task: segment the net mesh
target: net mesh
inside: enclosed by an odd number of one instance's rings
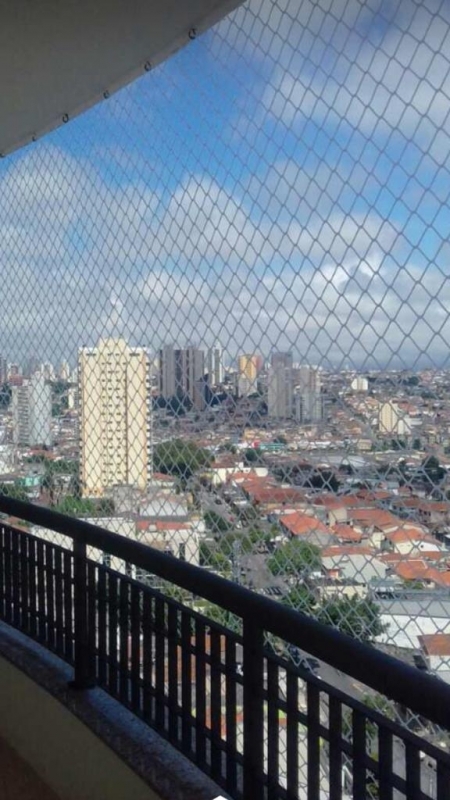
[[[71,123],[0,163],[0,242],[3,276],[0,310],[1,489],[88,519],[219,573],[447,677],[450,655],[435,657],[450,631],[449,484],[450,428],[448,340],[449,267],[450,17],[448,2],[401,0],[394,2],[251,0],[179,54]]]

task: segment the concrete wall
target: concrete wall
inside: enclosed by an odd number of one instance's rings
[[[57,700],[4,658],[0,657],[0,735],[35,771],[52,790],[64,800],[124,800],[129,797],[135,800],[161,800],[159,796],[83,723]]]

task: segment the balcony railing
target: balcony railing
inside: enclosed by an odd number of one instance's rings
[[[68,537],[74,543],[71,550],[3,521],[0,527],[0,617],[74,666],[74,688],[99,686],[145,721],[216,781],[231,797],[255,800],[283,800],[327,798],[450,798],[450,756],[444,747],[450,723],[450,686],[263,596],[124,537],[40,507],[2,497],[0,511]],[[296,662],[288,655],[301,650],[331,666],[334,677],[342,673],[365,684],[371,698],[388,697],[395,716],[356,691],[352,696],[339,688],[339,679],[325,681],[311,671],[305,659]],[[210,619],[202,604],[206,601],[220,607],[236,624],[230,627]],[[181,602],[154,585],[157,578],[190,593],[194,600]],[[104,565],[116,557],[127,564],[123,573]],[[104,563],[89,557],[91,547],[105,554]],[[140,581],[131,576],[137,573],[148,577]]]

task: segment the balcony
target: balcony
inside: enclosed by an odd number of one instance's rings
[[[450,688],[443,682],[275,602],[198,568],[105,530],[37,506],[2,497],[0,511],[43,528],[46,538],[35,537],[21,527],[3,521],[0,528],[1,664],[5,658],[27,672],[29,680],[46,651],[62,670],[71,688],[54,690],[55,699],[83,719],[83,703],[92,703],[85,724],[97,731],[102,696],[149,730],[153,737],[153,757],[178,751],[212,782],[197,795],[213,800],[216,785],[227,798],[261,800],[396,798],[444,799],[450,796],[449,714]],[[118,558],[127,564],[126,574],[104,566],[95,554],[100,551],[113,562]],[[206,602],[221,610],[229,624],[222,624],[198,609]],[[97,790],[108,783],[105,764],[99,759],[96,770]],[[49,532],[69,537],[73,546],[64,548],[49,539]],[[159,797],[190,797],[166,785]],[[3,701],[1,732],[10,728]],[[134,568],[147,577],[142,582],[129,577]],[[52,692],[50,667],[46,664],[47,691]],[[146,784],[151,783],[151,764],[147,764]],[[153,587],[156,578],[167,588],[162,590]],[[76,771],[84,770],[82,760],[71,767]],[[19,632],[21,644],[12,637],[12,628]],[[51,784],[52,776],[47,765],[46,780]],[[23,641],[33,642],[29,652]]]

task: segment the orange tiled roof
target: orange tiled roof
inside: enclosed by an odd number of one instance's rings
[[[348,511],[348,518],[354,523],[358,523],[363,525],[372,526],[382,529],[393,526],[400,527],[402,524],[402,520],[390,512],[376,508],[357,508]]]
[[[331,534],[331,530],[324,525],[318,518],[301,512],[296,511],[294,512],[280,517],[280,521],[289,531],[292,535],[303,535],[311,532],[315,532]]]
[[[450,634],[440,633],[436,633],[434,634],[428,634],[420,635],[418,639],[423,650],[429,655],[450,655]]]
[[[332,532],[336,535],[338,539],[345,541],[354,542],[361,542],[362,538],[362,534],[358,532],[352,527],[346,524],[338,524],[333,526],[332,527]]]
[[[322,549],[321,554],[323,558],[343,556],[364,555],[369,557],[374,556],[374,550],[368,546],[359,547],[352,545],[330,545],[330,546]]]

